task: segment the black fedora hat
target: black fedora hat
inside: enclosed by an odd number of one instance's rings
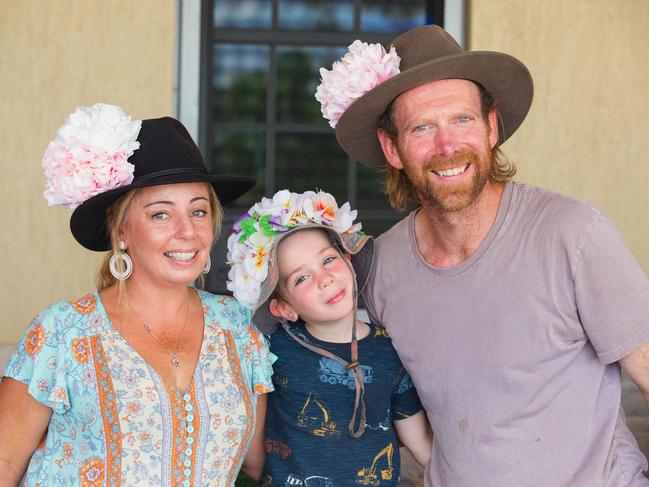
[[[137,137],[140,147],[127,159],[134,167],[133,179],[131,183],[98,194],[81,203],[73,212],[70,221],[70,229],[76,240],[84,247],[94,251],[105,251],[112,248],[106,225],[107,209],[123,195],[132,189],[176,183],[206,182],[212,185],[221,204],[225,205],[245,193],[255,185],[255,179],[247,177],[220,175],[208,171],[200,151],[182,123],[170,116],[154,119],[142,120],[141,128]]]
[[[376,134],[380,119],[391,102],[404,92],[429,82],[445,79],[467,79],[481,84],[495,100],[500,120],[499,129],[499,142],[503,142],[515,132],[528,113],[533,97],[533,83],[531,75],[523,63],[511,56],[503,53],[486,51],[466,51],[443,29],[435,25],[428,25],[405,32],[391,42],[401,60],[399,73],[365,93],[347,108],[336,125],[336,135],[339,143],[351,158],[371,167],[384,167],[385,159]]]

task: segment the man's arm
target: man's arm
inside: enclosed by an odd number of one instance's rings
[[[259,480],[265,463],[265,456],[264,433],[267,398],[267,394],[261,394],[257,396],[256,422],[254,431],[250,446],[243,462],[242,469],[247,475],[255,480]]]
[[[419,412],[407,418],[394,421],[394,426],[398,437],[401,443],[408,448],[417,462],[424,468],[429,460],[431,455],[432,445],[432,433],[425,414],[424,410],[420,410]]]
[[[50,421],[52,410],[36,401],[29,393],[26,385],[13,379],[5,377],[0,384],[0,485],[5,486],[17,485],[23,476],[31,457],[46,433]]]
[[[633,380],[640,390],[648,405],[649,405],[649,342],[645,342],[626,356],[619,360],[620,365],[626,374]]]

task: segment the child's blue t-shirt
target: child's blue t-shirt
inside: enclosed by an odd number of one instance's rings
[[[269,394],[265,430],[266,463],[260,482],[260,486],[322,486],[330,487],[360,485],[397,486],[400,469],[399,448],[391,421],[406,418],[423,409],[411,380],[402,365],[385,330],[370,324],[370,335],[358,341],[359,359],[364,380],[367,426],[362,438],[352,438],[347,431],[354,410],[355,388],[353,376],[342,364],[307,349],[296,342],[280,327],[270,338],[270,349],[278,358],[274,365],[273,380],[276,391]],[[303,326],[295,325],[290,329],[295,335],[350,362],[350,344],[322,342],[309,334]]]

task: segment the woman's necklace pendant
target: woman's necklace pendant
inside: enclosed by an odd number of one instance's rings
[[[179,367],[181,364],[180,360],[177,357],[175,352],[172,352],[171,363],[173,367]]]

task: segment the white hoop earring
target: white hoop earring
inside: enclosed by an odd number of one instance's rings
[[[208,253],[207,261],[203,269],[202,270],[202,274],[206,274],[210,271],[211,267],[211,257]]]
[[[120,253],[116,254],[112,254],[109,260],[109,269],[112,276],[119,281],[123,281],[129,278],[132,272],[133,266],[130,256],[125,252],[126,248],[126,244],[120,240],[119,245]],[[118,262],[121,260],[124,268],[122,272],[118,267]]]

